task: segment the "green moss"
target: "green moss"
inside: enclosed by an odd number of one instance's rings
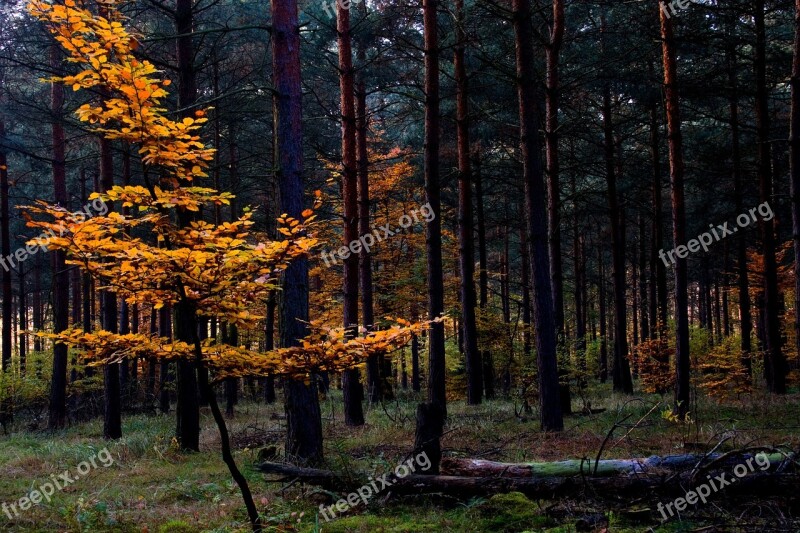
[[[158,533],[196,533],[196,528],[190,525],[185,522],[178,520],[173,520],[159,527]]]
[[[518,492],[495,495],[477,509],[485,527],[484,531],[511,532],[517,532],[525,529],[546,527],[553,524],[550,519],[539,515],[536,505],[523,494]]]
[[[362,515],[358,516],[352,516],[333,521],[329,523],[321,522],[320,526],[325,533],[370,533],[374,532],[389,533],[419,533],[443,531],[440,526],[427,520],[424,516],[389,516]]]

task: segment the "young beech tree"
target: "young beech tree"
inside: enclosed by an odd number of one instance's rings
[[[89,332],[75,328],[47,335],[58,344],[82,348],[84,357],[91,365],[105,365],[140,356],[189,362],[210,372],[211,383],[201,382],[220,433],[223,458],[240,489],[254,531],[262,531],[259,515],[246,481],[234,463],[224,419],[210,386],[228,377],[282,375],[307,380],[313,371],[342,371],[364,362],[371,354],[391,351],[428,325],[401,323],[358,339],[346,339],[344,329],[327,329],[311,324],[311,334],[298,345],[261,354],[248,348],[222,344],[216,339],[200,339],[198,323],[212,319],[238,327],[242,331],[262,329],[263,321],[257,310],[265,308],[269,294],[278,288],[277,277],[293,260],[306,256],[317,242],[307,231],[314,212],[305,209],[303,222],[284,216],[278,219],[282,241],[258,241],[250,231],[253,224],[251,211],[235,221],[216,225],[199,219],[183,224],[179,215],[230,203],[233,195],[191,185],[196,178],[203,178],[214,151],[206,148],[197,134],[204,120],[204,110],[175,122],[167,117],[160,106],[169,84],[148,61],[140,61],[133,55],[138,41],[127,31],[114,1],[104,0],[103,16],[96,15],[83,0],[65,0],[64,4],[54,5],[35,0],[28,5],[32,14],[45,22],[79,73],[51,80],[78,89],[102,90],[107,96],[97,107],[87,103],[78,109],[77,116],[110,141],[122,141],[138,147],[144,170],[144,185],[115,186],[89,198],[122,205],[126,210],[82,220],[74,218],[63,206],[37,202],[26,215],[29,227],[55,231],[60,236],[51,240],[47,248],[67,254],[67,263],[77,265],[97,279],[100,285],[132,306],[142,304],[183,310],[176,314],[176,339],[140,332],[119,333],[105,329]]]

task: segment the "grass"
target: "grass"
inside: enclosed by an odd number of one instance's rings
[[[116,461],[108,468],[98,467],[46,501],[10,519],[0,512],[0,528],[8,531],[233,532],[249,530],[239,494],[219,456],[219,440],[209,413],[204,411],[200,453],[180,454],[173,441],[174,415],[125,416],[122,441],[104,442],[99,419],[56,433],[18,431],[0,438],[0,502],[13,503],[55,475],[74,471],[80,462],[107,446]],[[700,445],[710,448],[726,435],[732,437],[721,449],[760,445],[782,445],[798,449],[800,414],[796,393],[780,399],[754,394],[723,406],[702,397],[692,411],[693,425],[679,425],[663,419],[660,412],[669,404],[659,396],[639,395],[636,400],[612,394],[608,386],[595,386],[585,394],[594,408],[606,408],[601,414],[569,416],[562,434],[542,434],[535,414],[519,419],[520,406],[509,400],[489,401],[478,407],[467,407],[463,400],[452,399],[443,445],[446,455],[515,462],[594,458],[612,426],[624,416],[633,415],[606,442],[603,458],[624,458],[683,453]],[[588,501],[530,501],[519,493],[469,501],[424,497],[387,500],[385,493],[374,497],[367,508],[357,507],[330,523],[315,524],[318,506],[332,497],[315,487],[269,483],[252,468],[263,446],[282,446],[284,426],[282,405],[241,404],[230,424],[237,460],[244,469],[269,531],[335,532],[570,531],[688,531],[730,519],[721,501],[698,511],[691,520],[673,521],[662,527],[647,501],[612,505]],[[349,429],[342,421],[341,394],[334,390],[322,403],[327,459],[332,469],[363,479],[392,469],[413,447],[415,406],[423,398],[402,390],[395,401],[366,411],[367,426]],[[750,502],[736,503],[740,525],[756,512]],[[762,511],[771,503],[758,502]]]

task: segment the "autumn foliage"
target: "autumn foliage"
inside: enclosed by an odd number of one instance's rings
[[[675,379],[673,369],[674,347],[665,336],[643,342],[634,349],[634,359],[639,372],[641,386],[644,391],[650,393],[665,393],[673,388]]]
[[[115,1],[102,1],[100,14],[93,12],[83,1],[67,0],[61,5],[35,0],[29,4],[30,13],[46,23],[67,54],[67,60],[79,67],[79,73],[49,80],[79,89],[98,90],[105,98],[94,104],[83,104],[77,111],[77,117],[105,138],[138,147],[144,170],[144,185],[119,186],[90,196],[126,210],[76,221],[64,207],[41,202],[28,207],[28,226],[60,234],[48,243],[49,250],[66,250],[69,264],[79,266],[129,303],[160,308],[182,303],[194,312],[196,319],[212,319],[237,326],[242,331],[263,329],[261,310],[269,292],[278,288],[280,274],[290,262],[307,256],[316,245],[313,210],[305,210],[302,221],[283,216],[277,220],[281,240],[257,239],[253,231],[252,210],[233,222],[216,225],[197,216],[204,209],[230,203],[233,195],[197,185],[213,158],[213,150],[205,147],[198,133],[206,119],[204,110],[196,111],[195,118],[169,119],[163,106],[169,83],[150,62],[136,58],[137,38],[126,30]],[[311,324],[311,334],[297,347],[263,353],[251,346],[230,346],[211,339],[190,343],[145,333],[120,334],[102,330],[89,333],[77,328],[45,336],[81,349],[92,364],[102,364],[140,355],[164,360],[201,357],[203,365],[212,370],[214,381],[233,376],[280,374],[302,377],[319,370],[336,371],[362,363],[371,353],[391,351],[427,326],[397,320],[393,326],[358,339],[346,339],[342,330]]]

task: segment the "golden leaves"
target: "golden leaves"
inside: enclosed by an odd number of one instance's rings
[[[100,281],[102,288],[116,293],[130,304],[145,304],[156,310],[182,302],[198,317],[213,318],[246,330],[263,330],[263,317],[253,310],[262,309],[269,292],[277,289],[277,276],[294,260],[307,256],[319,242],[308,232],[315,218],[313,209],[303,210],[300,221],[283,214],[278,220],[281,240],[261,239],[251,234],[253,211],[248,211],[239,220],[214,225],[199,219],[182,228],[173,222],[175,212],[197,212],[203,207],[229,204],[234,195],[191,185],[194,178],[204,176],[214,152],[202,143],[198,133],[207,119],[202,109],[177,121],[169,119],[161,106],[170,82],[148,61],[133,56],[138,40],[124,28],[114,0],[102,0],[105,16],[94,15],[84,0],[66,0],[61,4],[32,0],[28,6],[30,13],[44,22],[67,53],[67,60],[80,66],[77,74],[49,80],[79,89],[103,89],[108,95],[100,103],[82,105],[76,112],[79,119],[90,124],[108,140],[122,140],[138,147],[144,165],[155,167],[162,181],[154,186],[116,186],[103,193],[94,193],[89,198],[130,208],[125,213],[111,212],[77,221],[64,208],[40,202],[28,207],[26,226],[54,232],[48,248],[66,251],[68,264],[77,265]],[[328,329],[312,324],[302,346],[263,353],[206,340],[200,348],[202,361],[218,380],[228,376],[280,374],[302,377],[316,370],[339,370],[363,363],[370,354],[391,352],[426,325],[397,322],[392,327],[351,340],[343,330]],[[140,355],[162,359],[195,358],[193,345],[147,334],[119,334],[101,330],[89,333],[77,329],[43,336],[84,350],[84,357],[98,365]],[[314,208],[321,203],[322,193],[315,190]]]
[[[408,342],[412,334],[419,334],[428,324],[401,325],[397,324],[387,329],[370,333],[364,338],[346,339],[343,328],[331,329],[312,323],[310,327],[311,332],[303,341],[301,346],[274,350],[266,353],[254,351],[243,346],[232,346],[220,343],[213,339],[204,340],[201,347],[203,365],[212,371],[212,380],[217,381],[230,377],[281,375],[297,378],[302,378],[313,372],[326,371],[338,372],[364,363],[369,356],[377,354],[389,354]],[[102,330],[87,333],[80,329],[70,329],[58,334],[42,333],[37,335],[83,350],[82,357],[91,366],[118,362],[124,359],[139,356],[145,356],[163,360],[192,359],[196,357],[193,347],[184,342],[142,333],[120,334]]]
[[[204,147],[196,133],[207,120],[201,115],[176,122],[165,117],[160,109],[161,101],[168,94],[163,88],[169,85],[169,80],[161,79],[157,70],[149,61],[136,59],[131,53],[138,45],[135,37],[129,34],[120,22],[93,14],[85,5],[83,0],[74,0],[69,4],[50,4],[41,0],[32,0],[28,6],[29,12],[48,24],[50,30],[68,54],[68,61],[82,65],[84,69],[77,74],[49,80],[70,86],[75,90],[100,87],[105,89],[111,94],[98,106],[83,105],[77,112],[79,120],[100,126],[95,129],[110,139],[117,139],[139,145],[144,162],[149,165],[163,167],[171,173],[164,181],[190,181],[197,177],[206,177],[205,169],[213,158],[213,150]],[[107,6],[108,17],[122,19],[112,1]]]

